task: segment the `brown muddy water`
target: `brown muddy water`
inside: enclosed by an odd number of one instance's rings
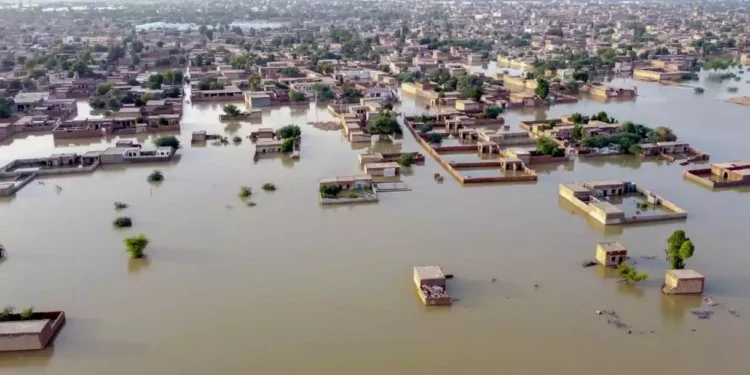
[[[681,373],[746,374],[750,369],[750,287],[747,219],[750,211],[750,188],[712,192],[683,178],[680,165],[618,157],[539,167],[538,183],[463,188],[451,178],[437,185],[432,174],[445,173],[431,157],[402,178],[413,191],[382,194],[378,204],[324,208],[317,202],[317,180],[321,177],[360,173],[356,155],[364,146],[351,146],[338,131],[320,131],[306,122],[332,120],[323,107],[266,109],[261,123],[219,124],[220,104],[187,105],[181,136],[181,160],[167,165],[143,165],[104,169],[88,175],[44,179],[45,185],[31,183],[13,198],[0,201],[0,239],[9,255],[0,265],[0,305],[66,310],[68,321],[51,348],[37,352],[0,354],[0,373],[5,374],[342,374],[582,374]],[[639,97],[633,102],[600,103],[588,100],[543,110],[516,111],[505,114],[508,125],[523,119],[544,119],[578,111],[588,114],[603,110],[618,119],[672,127],[681,138],[710,153],[712,161],[750,160],[748,107],[724,102],[727,85],[740,86],[739,95],[750,95],[748,84],[705,84],[706,94],[696,96],[691,88],[667,87],[616,79],[615,84],[639,87]],[[605,229],[593,224],[557,195],[558,183],[594,179],[632,180],[685,208],[690,214],[686,221]],[[662,259],[666,236],[682,227],[698,248],[687,264],[707,276],[706,295],[721,303],[710,320],[698,320],[690,311],[701,308],[700,297],[665,297],[659,292],[667,263]],[[303,128],[302,159],[269,158],[253,163],[253,147],[247,140],[239,145],[190,147],[190,134],[194,129],[245,136],[260,126],[278,127],[292,122]],[[594,257],[595,243],[603,240],[620,241],[650,279],[634,287],[618,283],[615,273],[598,267],[581,268],[580,261]],[[461,300],[449,308],[422,307],[411,282],[412,265],[435,264],[456,275],[448,291]],[[0,146],[0,159],[105,148],[106,140],[54,142],[50,135],[27,135]],[[151,239],[147,260],[129,261],[121,240],[142,232]],[[134,228],[113,230],[113,201],[128,202]],[[398,144],[377,144],[377,149],[423,151],[408,133]],[[595,314],[595,310],[615,310],[632,334]],[[237,196],[240,185],[253,186],[255,207],[246,207]],[[159,187],[148,184],[145,178],[154,167],[163,170],[166,179]],[[421,114],[424,103],[405,98],[403,112]],[[259,188],[265,182],[274,182],[279,190],[269,194]],[[727,313],[729,306],[741,313],[738,318]]]

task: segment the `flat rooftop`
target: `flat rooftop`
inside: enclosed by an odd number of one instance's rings
[[[266,139],[262,138],[256,141],[256,146],[275,146],[283,144],[283,140],[270,139]]]
[[[704,279],[704,276],[694,270],[690,269],[671,269],[673,270],[668,270],[668,273],[672,274],[678,278],[681,279]]]
[[[400,168],[400,165],[396,162],[385,162],[383,163],[369,163],[365,165],[367,169],[377,169],[396,168]]]
[[[368,175],[357,175],[355,176],[347,176],[331,177],[323,178],[319,179],[319,183],[324,183],[345,182],[361,181],[363,180],[372,181],[372,176]]]
[[[48,319],[43,319],[39,320],[14,321],[6,322],[0,322],[0,336],[11,335],[23,335],[40,334],[45,326],[47,325],[50,320]]]
[[[606,251],[624,251],[626,250],[622,245],[617,242],[601,242],[597,245]]]
[[[442,270],[439,266],[415,266],[414,269],[417,273],[420,280],[445,280],[445,275]]]

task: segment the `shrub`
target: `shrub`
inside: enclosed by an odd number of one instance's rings
[[[115,202],[114,204],[115,210],[119,211],[122,210],[126,209],[129,207],[128,204],[121,202]]]
[[[695,93],[698,94],[703,94],[705,91],[705,89],[701,87],[695,87],[694,90]]]
[[[358,198],[358,196],[355,192],[351,192],[347,194],[347,198]]]
[[[118,217],[113,221],[113,225],[118,228],[131,227],[132,225],[132,220],[130,217],[124,216],[120,216],[122,217]]]
[[[154,140],[154,144],[158,147],[171,147],[177,150],[180,146],[180,141],[174,136],[163,136],[165,137],[160,137]]]
[[[239,136],[235,135],[233,138],[233,143],[238,144],[242,142],[242,138]]]
[[[340,193],[342,189],[340,186],[336,185],[332,185],[330,186],[322,186],[319,188],[319,192],[324,196],[329,197],[335,197]]]
[[[422,124],[419,128],[419,131],[422,133],[428,133],[433,130],[433,126],[429,123],[424,123],[426,124]]]
[[[638,272],[636,268],[623,263],[618,268],[618,272],[623,279],[630,283],[636,283],[647,279],[648,275],[642,272]]]
[[[442,137],[440,134],[436,133],[430,133],[427,138],[428,143],[439,144],[442,142]]]
[[[32,318],[34,311],[33,305],[21,311],[20,314],[22,320],[27,320]]]
[[[398,159],[399,166],[400,165],[404,167],[408,167],[415,163],[415,157],[413,153],[403,153],[405,154],[400,155]]]
[[[164,180],[164,177],[161,171],[157,170],[155,170],[151,172],[147,178],[148,181],[151,182],[160,182]]]
[[[251,187],[246,186],[242,186],[240,189],[239,193],[239,197],[244,198],[248,197],[252,195],[252,192]]]
[[[149,245],[149,241],[144,234],[140,234],[137,236],[129,237],[124,240],[126,246],[126,250],[130,255],[131,259],[137,259],[145,257],[144,249]]]
[[[266,183],[262,185],[262,189],[265,191],[275,191],[276,189],[275,185],[272,183]]]
[[[5,306],[0,312],[0,321],[6,321],[10,319],[10,315],[14,314],[15,310],[15,308],[11,306]]]
[[[253,201],[248,201],[247,204],[247,206],[252,207],[256,206],[256,203],[252,202]]]

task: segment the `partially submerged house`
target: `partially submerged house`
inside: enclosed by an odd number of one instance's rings
[[[452,299],[446,290],[446,276],[443,271],[439,266],[416,266],[413,270],[413,279],[417,289],[419,297],[425,305],[452,305]]]
[[[688,269],[673,269],[666,272],[665,282],[662,291],[666,294],[702,294],[704,289],[705,281],[705,277],[694,270]]]
[[[673,203],[656,194],[641,187],[632,182],[625,182],[614,180],[602,180],[600,181],[591,181],[580,183],[564,183],[559,186],[559,195],[564,198],[583,211],[590,217],[605,225],[613,225],[662,220],[683,219],[687,217],[687,212]],[[647,213],[636,210],[631,207],[623,205],[627,197],[635,198],[634,202],[661,207],[664,210],[654,210]],[[626,210],[632,211],[632,214],[626,215]]]
[[[0,352],[11,351],[40,350],[48,346],[65,323],[65,314],[61,311],[55,311],[53,312],[34,312],[29,319],[24,319],[18,314],[12,314],[7,321],[0,322]]]
[[[381,163],[370,163],[364,165],[364,170],[368,175],[374,176],[393,177],[400,174],[400,165],[396,162],[385,162]]]
[[[616,267],[627,261],[627,250],[617,242],[601,242],[597,244],[596,251],[596,260],[602,265],[610,267]]]
[[[750,161],[735,161],[731,162],[712,164],[710,168],[686,170],[684,173],[684,177],[708,187],[713,188],[717,188],[741,186],[745,186],[750,185]]]

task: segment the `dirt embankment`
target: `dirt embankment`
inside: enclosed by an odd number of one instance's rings
[[[750,105],[750,97],[746,96],[742,96],[744,97],[738,97],[727,99],[726,101],[733,103],[744,105]]]

